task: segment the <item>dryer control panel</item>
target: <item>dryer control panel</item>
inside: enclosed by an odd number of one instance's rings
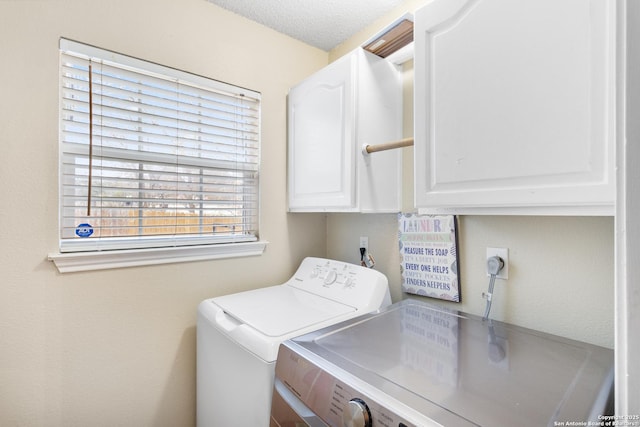
[[[281,425],[292,422],[290,414],[293,410],[286,408],[305,408],[298,413],[304,413],[307,418],[317,419],[316,424],[309,423],[300,425],[316,425],[392,427],[412,427],[416,425],[435,426],[440,424],[416,424],[409,421],[426,417],[418,415],[411,409],[387,396],[384,404],[362,389],[351,384],[349,375],[340,378],[326,369],[327,363],[323,369],[314,363],[315,357],[311,359],[305,357],[294,350],[295,344],[290,347],[288,342],[281,346],[276,365],[276,375],[271,412],[271,417]],[[381,394],[374,390],[375,395]]]
[[[388,281],[385,275],[377,271],[357,265],[334,260],[319,258],[309,257],[304,259],[299,268],[287,284],[301,290],[304,290],[353,307],[359,310],[370,311],[385,307],[391,303],[388,287]]]

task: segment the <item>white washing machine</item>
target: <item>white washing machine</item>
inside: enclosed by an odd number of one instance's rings
[[[224,427],[235,426],[268,427],[269,423],[277,354],[280,343],[291,338],[386,307],[391,304],[387,278],[380,272],[352,264],[332,260],[308,257],[304,259],[295,274],[283,284],[205,300],[199,303],[197,325],[197,427]]]

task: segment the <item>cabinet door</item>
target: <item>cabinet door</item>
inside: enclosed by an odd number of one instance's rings
[[[415,148],[416,204],[422,208],[478,208],[513,208],[513,213],[558,213],[612,214],[615,192],[614,169],[616,87],[615,0],[435,0],[416,13],[415,91]]]
[[[289,202],[289,210],[344,210],[355,206],[355,195],[354,122],[354,89],[355,57],[348,56],[331,64],[313,75],[292,89],[289,94],[288,103]]]

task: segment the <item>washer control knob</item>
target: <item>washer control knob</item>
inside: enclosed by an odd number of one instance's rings
[[[337,273],[335,270],[331,270],[327,272],[327,273],[324,280],[325,285],[330,285],[334,283],[336,281],[337,277]]]
[[[372,427],[372,422],[371,413],[368,407],[364,401],[357,398],[353,398],[343,407],[343,427]]]

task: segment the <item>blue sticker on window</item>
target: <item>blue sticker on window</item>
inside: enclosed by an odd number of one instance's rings
[[[91,236],[94,232],[93,228],[90,224],[86,223],[82,223],[77,226],[75,230],[75,234],[78,236],[82,238],[86,238]]]

